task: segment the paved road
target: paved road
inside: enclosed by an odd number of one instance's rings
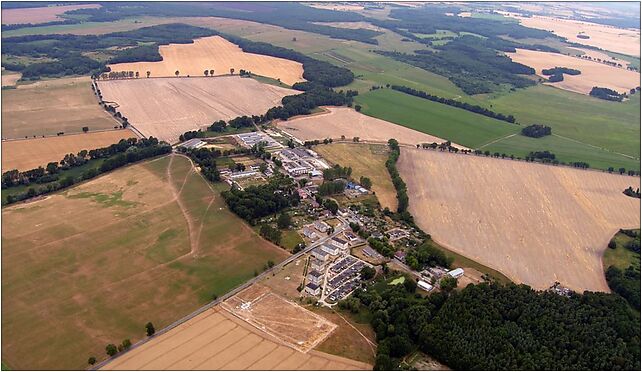
[[[151,340],[167,332],[217,305],[235,295],[254,284],[260,281],[271,274],[278,271],[290,263],[298,259],[315,248],[344,231],[348,225],[341,217],[336,216],[341,223],[337,226],[332,234],[325,237],[310,245],[299,252],[289,257],[285,260],[244,283],[236,287],[227,293],[221,296],[184,317],[157,331],[154,336],[143,339],[132,345],[129,351],[133,350]],[[122,352],[113,357],[99,363],[92,367],[91,370],[97,370],[114,360],[127,354],[127,352]]]

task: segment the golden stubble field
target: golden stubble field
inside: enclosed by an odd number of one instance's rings
[[[2,139],[11,139],[47,135],[55,135],[59,132],[70,133],[82,133],[82,127],[87,126],[90,131],[108,129],[120,124],[99,105],[98,100],[91,88],[91,81],[89,77],[74,77],[39,81],[31,84],[18,85],[16,89],[2,90]]]
[[[2,9],[1,13],[2,17],[2,24],[23,24],[30,23],[35,24],[63,20],[65,19],[59,16],[68,11],[79,9],[96,8],[101,6],[97,4],[77,4],[73,5],[50,6],[30,8],[8,9]]]
[[[230,69],[234,68],[236,75],[241,68],[258,75],[279,79],[284,83],[290,85],[303,80],[303,64],[286,59],[244,52],[240,47],[219,36],[212,36],[194,40],[193,44],[173,44],[160,46],[159,51],[164,60],[159,62],[147,62],[125,63],[109,65],[112,71],[139,71],[141,76],[145,76],[146,71],[150,71],[152,77],[159,77],[174,76],[177,69],[181,76],[204,76],[204,69],[215,71],[215,75],[223,75],[230,74]]]
[[[44,166],[49,162],[61,160],[64,156],[70,153],[76,154],[82,150],[90,150],[108,146],[112,144],[117,143],[122,139],[137,137],[135,133],[128,129],[122,129],[97,132],[93,132],[61,136],[18,140],[2,141],[2,167],[3,171],[14,169],[22,171]]]
[[[419,143],[441,143],[445,140],[379,119],[362,114],[351,108],[343,107],[324,107],[325,112],[313,115],[300,117],[278,123],[278,127],[300,140],[321,140],[327,138],[340,139],[342,135],[349,140],[358,137],[363,141],[386,143],[389,139],[394,138],[402,144],[415,145]]]
[[[458,253],[500,271],[516,282],[525,283],[537,289],[549,288],[555,281],[575,290],[609,291],[602,268],[602,256],[611,237],[621,228],[640,227],[640,199],[626,197],[621,191],[630,186],[640,187],[640,178],[568,168],[466,155],[457,155],[434,151],[403,148],[398,164],[399,171],[407,184],[410,197],[410,210],[419,226],[432,236],[437,242]]]
[[[640,56],[640,30],[624,29],[610,26],[587,22],[536,15],[529,17],[523,17],[512,14],[509,15],[518,19],[521,24],[527,27],[550,31],[557,35],[565,38],[571,42],[592,46],[611,51],[633,56]],[[577,38],[579,34],[587,35],[589,39]]]
[[[128,118],[130,123],[145,136],[152,136],[171,143],[177,142],[180,135],[188,131],[206,127],[218,120],[227,120],[244,115],[263,115],[269,108],[279,105],[284,96],[300,93],[296,91],[260,83],[253,79],[234,76],[207,78],[203,77],[193,78],[159,78],[99,81],[99,86],[105,101],[116,103],[120,112]]]
[[[559,88],[583,94],[588,94],[594,86],[609,88],[621,93],[628,93],[630,89],[637,87],[640,83],[640,73],[621,68],[611,66],[598,62],[556,53],[544,52],[521,49],[517,49],[516,53],[506,53],[514,61],[531,67],[535,69],[537,74],[546,79],[549,77],[542,74],[542,70],[555,67],[564,67],[576,69],[581,71],[580,75],[572,75],[564,74],[564,81],[553,83],[545,83]]]
[[[306,353],[296,350],[284,344],[278,339],[254,327],[224,310],[219,305],[204,312],[166,333],[125,354],[105,366],[103,370],[370,370],[372,365],[312,350]]]
[[[144,325],[150,320],[159,330],[250,278],[270,260],[280,262],[288,253],[262,239],[248,226],[227,209],[218,190],[213,190],[185,157],[174,155],[120,169],[69,189],[26,204],[17,204],[2,209],[2,359],[11,369],[84,369],[90,355],[103,360],[107,343],[118,344],[128,337],[133,343],[144,337]]]

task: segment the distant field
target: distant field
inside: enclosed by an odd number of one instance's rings
[[[619,228],[632,228],[640,225],[640,200],[625,196],[621,191],[630,186],[637,188],[640,184],[640,178],[576,169],[466,155],[457,155],[428,150],[407,149],[403,148],[398,165],[401,175],[408,186],[410,209],[417,223],[440,244],[451,250],[499,271],[517,283],[526,283],[537,289],[545,289],[556,281],[575,290],[609,291],[602,269],[602,256],[609,240]]]
[[[101,34],[133,30],[143,27],[147,27],[162,24],[175,22],[174,18],[146,17],[135,17],[109,22],[84,22],[76,24],[59,25],[32,27],[23,28],[7,31],[3,31],[3,37],[9,37],[29,35],[64,34],[84,35]]]
[[[552,126],[554,134],[558,134],[588,144],[616,152],[639,158],[640,154],[640,94],[634,94],[628,102],[610,102],[545,86],[537,86],[521,90],[487,100],[497,112],[512,113],[523,126],[537,123]],[[599,149],[594,149],[596,157],[601,153]],[[626,162],[626,157],[621,160]]]
[[[542,70],[559,66],[574,69],[581,71],[581,75],[570,75],[564,74],[564,81],[553,83],[546,83],[562,89],[583,94],[588,94],[594,86],[609,88],[621,93],[628,93],[630,89],[640,86],[640,73],[624,69],[611,66],[598,62],[565,55],[558,53],[553,53],[521,49],[517,49],[516,53],[506,53],[514,61],[531,67],[535,69],[537,74],[545,79],[549,78],[542,74]]]
[[[12,369],[85,369],[88,356],[105,357],[105,344],[119,343],[126,338],[136,341],[144,337],[144,326],[149,320],[159,329],[187,314],[208,301],[247,280],[269,260],[278,262],[288,255],[285,251],[263,240],[227,209],[217,191],[213,191],[199,174],[195,173],[186,157],[173,156],[135,165],[112,172],[62,193],[58,193],[37,201],[3,208],[2,290],[3,294],[2,319],[2,359]]]
[[[181,76],[204,76],[204,70],[214,70],[216,75],[230,75],[230,69],[234,69],[237,75],[241,69],[260,75],[277,79],[289,85],[304,80],[302,76],[303,72],[302,64],[294,61],[269,56],[242,52],[241,48],[219,36],[196,39],[193,44],[180,44],[160,45],[159,51],[164,60],[157,62],[146,62],[122,63],[108,66],[114,71],[139,71],[142,77],[149,70],[152,77],[174,77],[177,70]]]
[[[51,6],[28,8],[6,9],[2,9],[2,24],[23,24],[30,23],[35,24],[54,21],[64,20],[65,19],[59,16],[68,11],[79,9],[94,8],[101,7],[97,4],[77,4],[73,5]]]
[[[392,122],[415,130],[449,140],[467,147],[474,148],[514,133],[520,130],[519,126],[449,106],[388,89],[380,89],[356,96],[356,103],[362,105],[362,112],[368,115]]]
[[[313,149],[333,164],[352,167],[352,176],[356,181],[362,176],[369,177],[372,181],[373,185],[372,189],[375,193],[383,209],[387,207],[391,210],[396,210],[397,204],[396,193],[390,177],[385,165],[388,155],[388,149],[386,145],[351,144],[341,143],[336,143],[328,145],[319,145]]]
[[[292,90],[259,83],[255,79],[235,77],[160,78],[100,81],[99,86],[105,101],[117,103],[119,111],[128,118],[133,126],[147,136],[153,136],[171,143],[177,142],[180,135],[190,130],[195,130],[210,125],[217,120],[227,120],[243,115],[262,115],[270,108],[280,104],[283,96],[299,93]]]
[[[2,167],[3,171],[17,169],[22,171],[31,169],[41,166],[45,167],[47,163],[60,160],[66,155],[70,153],[76,154],[82,150],[90,150],[107,146],[116,143],[122,139],[137,137],[135,133],[128,129],[114,130],[52,137],[18,140],[2,141]]]
[[[322,140],[326,138],[340,139],[342,135],[348,140],[358,137],[363,141],[371,141],[385,143],[392,138],[397,139],[400,143],[414,145],[421,143],[442,143],[443,139],[411,129],[401,127],[389,122],[365,115],[347,107],[326,107],[327,112],[279,122],[278,127],[301,140]]]
[[[54,135],[62,130],[65,134],[82,132],[82,127],[87,126],[91,130],[110,129],[120,124],[108,114],[99,104],[92,90],[89,77],[81,77],[77,78],[66,78],[40,81],[31,84],[19,85],[16,89],[2,90],[2,139],[21,138],[46,135]]]
[[[234,316],[217,306],[199,315],[180,326],[123,355],[105,366],[103,370],[221,370],[353,370],[372,369],[368,364],[315,351],[303,353],[282,344],[275,338]]]
[[[3,68],[1,77],[2,83],[2,87],[9,86],[15,86],[17,81],[22,77],[21,73],[10,71],[4,70]]]

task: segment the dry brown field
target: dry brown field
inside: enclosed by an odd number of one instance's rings
[[[146,75],[146,71],[150,71],[152,77],[174,77],[177,70],[180,72],[180,76],[204,76],[204,69],[214,69],[216,75],[228,75],[232,67],[237,75],[240,69],[251,71],[255,74],[281,80],[285,84],[291,85],[300,81],[304,81],[302,64],[297,62],[281,58],[243,52],[241,48],[219,36],[213,36],[194,40],[193,44],[173,44],[160,46],[159,51],[164,60],[159,62],[142,62],[108,65],[114,71],[139,71],[142,76]]]
[[[626,197],[621,191],[630,186],[636,188],[640,186],[640,178],[570,168],[433,151],[403,148],[398,165],[401,176],[407,184],[411,211],[417,224],[446,248],[499,271],[515,282],[528,284],[537,289],[548,288],[556,281],[574,290],[609,291],[602,267],[602,256],[611,237],[621,228],[640,227],[640,199]]]
[[[2,69],[1,81],[1,85],[2,87],[9,86],[15,86],[17,82],[21,77],[22,76],[20,72],[6,71],[3,67]]]
[[[88,356],[105,357],[105,346],[109,343],[117,344],[128,337],[133,343],[144,337],[144,325],[150,320],[159,330],[236,286],[252,278],[270,259],[277,263],[288,255],[286,251],[260,238],[250,227],[228,210],[218,190],[212,190],[186,157],[173,155],[122,168],[67,190],[24,204],[11,205],[2,209],[2,359],[11,369],[85,369]]]
[[[581,74],[575,76],[564,74],[564,81],[553,83],[544,83],[563,89],[583,94],[588,94],[594,86],[610,88],[621,93],[628,93],[630,89],[639,86],[640,78],[640,73],[621,68],[613,67],[599,62],[586,60],[581,58],[564,55],[563,54],[517,49],[517,53],[506,53],[513,61],[527,65],[535,69],[537,74],[547,79],[548,77],[542,74],[543,69],[558,67],[565,67],[580,70]]]
[[[321,140],[327,138],[340,139],[343,134],[348,141],[357,136],[363,141],[386,143],[390,138],[394,138],[402,144],[416,145],[418,143],[444,142],[445,140],[379,119],[362,114],[351,108],[343,107],[324,107],[325,113],[301,117],[278,123],[278,127],[301,140]]]
[[[23,24],[30,23],[34,24],[62,20],[64,19],[59,16],[68,11],[79,9],[96,8],[101,6],[97,4],[78,4],[74,5],[54,6],[30,8],[8,9],[2,9],[1,13],[2,17],[2,24]]]
[[[4,171],[13,169],[17,169],[22,171],[32,169],[40,166],[44,167],[47,163],[60,160],[66,155],[70,153],[76,154],[82,150],[90,150],[98,148],[105,147],[118,142],[122,139],[137,137],[135,133],[128,129],[122,129],[120,130],[113,130],[52,137],[3,141],[2,144],[2,168]]]
[[[555,34],[565,38],[571,42],[597,47],[602,49],[638,57],[640,56],[640,30],[635,30],[619,28],[587,22],[541,16],[523,17],[510,14],[519,20],[521,24],[527,27],[551,31]],[[581,33],[590,37],[588,39],[583,39],[576,36]]]
[[[578,51],[578,54],[582,54],[584,56],[588,56],[595,59],[600,59],[604,61],[608,61],[618,63],[625,67],[629,66],[630,62],[626,60],[616,58],[609,55],[603,52],[598,51],[585,48],[568,48],[572,50]]]
[[[284,344],[303,353],[307,353],[321,343],[338,327],[324,318],[302,307],[271,292],[270,288],[256,284],[220,304],[222,308],[242,320],[274,337]]]
[[[216,120],[227,120],[243,115],[263,114],[270,108],[280,104],[282,97],[298,93],[295,91],[261,83],[253,79],[234,76],[208,78],[160,78],[100,81],[99,86],[105,101],[116,103],[120,112],[127,117],[132,125],[146,136],[153,136],[171,143],[177,142],[180,135],[188,131],[210,126]]]
[[[125,354],[103,367],[104,370],[359,370],[372,369],[371,365],[316,351],[304,353],[282,344],[279,340],[241,320],[217,306],[204,312],[166,333]]]
[[[353,172],[352,176],[356,181],[362,176],[370,178],[373,184],[372,188],[383,209],[387,207],[391,210],[395,211],[397,207],[396,192],[389,174],[385,167],[385,163],[388,157],[388,149],[386,145],[355,144],[345,143],[334,143],[329,145],[319,145],[314,148],[320,155],[332,163],[352,167]]]
[[[364,10],[364,6],[359,4],[339,3],[308,3],[305,5],[319,9],[331,10],[340,11],[359,11]]]
[[[323,25],[332,27],[350,29],[367,29],[375,31],[383,31],[385,30],[368,22],[362,22],[311,22],[319,25]]]
[[[47,135],[55,135],[61,131],[66,134],[82,132],[82,127],[87,126],[90,131],[108,129],[120,124],[100,106],[91,88],[90,77],[80,77],[78,78],[66,78],[40,81],[32,84],[21,84],[15,89],[3,90],[2,95],[2,139],[9,139]]]

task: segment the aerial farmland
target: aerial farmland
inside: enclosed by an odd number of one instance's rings
[[[2,7],[2,205],[1,370],[640,370],[640,121],[640,8],[638,3],[327,2],[106,2],[68,3],[3,1]]]

